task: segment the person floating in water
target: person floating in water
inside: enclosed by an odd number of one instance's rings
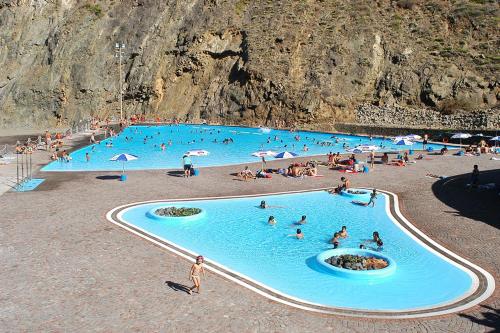
[[[296,237],[298,239],[303,239],[304,237],[303,233],[302,233],[301,229],[297,229],[296,232],[296,234],[291,234],[286,236],[289,237]]]
[[[264,209],[268,208],[268,205],[267,204],[263,199],[260,204],[259,208]]]
[[[296,223],[299,225],[305,224],[307,223],[306,218],[306,217],[304,214],[299,221]]]
[[[194,284],[190,289],[189,287],[189,294],[192,295],[192,292],[195,288],[197,291],[197,293],[200,293],[201,281],[201,275],[205,276],[205,271],[203,267],[204,259],[201,255],[196,258],[196,263],[192,265],[190,272],[190,275],[189,280],[192,280]]]
[[[331,240],[332,245],[333,243],[334,249],[338,248],[338,247],[340,244],[339,240],[340,236],[338,232],[335,232]]]
[[[348,237],[347,228],[346,226],[342,226],[341,231],[338,232],[339,237],[342,238],[346,238]]]
[[[268,220],[268,224],[271,225],[275,225],[277,223],[274,217],[275,216],[270,216]]]

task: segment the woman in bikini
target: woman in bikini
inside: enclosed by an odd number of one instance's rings
[[[193,281],[194,285],[190,288],[189,289],[189,294],[192,295],[192,291],[197,288],[197,293],[200,293],[201,277],[201,273],[204,277],[205,275],[205,271],[203,267],[203,264],[204,260],[203,256],[198,256],[196,259],[196,263],[192,265],[190,272],[190,276],[189,279]]]

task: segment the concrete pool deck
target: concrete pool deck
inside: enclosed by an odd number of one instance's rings
[[[486,302],[463,313],[425,319],[389,320],[362,319],[314,314],[274,302],[214,274],[207,274],[201,295],[189,296],[181,289],[188,284],[189,262],[143,240],[106,221],[105,214],[114,207],[133,202],[150,200],[266,193],[327,187],[338,183],[342,173],[320,168],[323,178],[292,179],[279,176],[247,182],[237,181],[231,174],[241,167],[202,168],[201,176],[184,180],[176,171],[130,171],[126,182],[118,182],[114,172],[64,173],[38,173],[34,176],[47,179],[36,191],[24,193],[7,192],[0,197],[2,220],[0,232],[0,253],[4,267],[0,274],[2,288],[0,326],[7,332],[28,331],[229,331],[256,332],[263,331],[310,332],[327,330],[345,332],[435,332],[488,332],[498,325],[500,300],[498,290]],[[481,170],[493,170],[486,175],[500,183],[500,161],[491,161],[489,156],[474,157],[430,156],[431,160],[424,160],[404,168],[378,165],[368,174],[348,175],[354,186],[375,187],[397,193],[403,215],[435,241],[490,272],[498,283],[500,274],[500,229],[491,212],[482,212],[489,197],[500,203],[497,191],[481,192],[463,190],[459,207],[447,190],[460,191],[467,175],[448,179],[447,183],[425,177],[427,173],[450,176],[469,174],[473,164],[479,164]],[[267,166],[285,166],[289,161],[272,161]],[[260,163],[250,164],[255,170]]]

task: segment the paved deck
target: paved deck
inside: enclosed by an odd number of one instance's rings
[[[36,191],[24,193],[7,192],[0,197],[1,224],[0,235],[0,256],[3,268],[0,272],[0,331],[10,332],[29,331],[98,331],[114,332],[135,331],[164,331],[313,332],[324,331],[359,332],[491,332],[499,321],[500,295],[498,291],[483,304],[463,313],[428,319],[404,320],[369,320],[318,314],[302,311],[269,300],[214,274],[208,275],[201,295],[189,296],[179,288],[186,284],[190,263],[108,222],[103,215],[118,205],[147,200],[265,193],[323,187],[338,183],[341,173],[322,169],[323,178],[291,179],[279,176],[272,179],[246,182],[233,180],[234,167],[202,169],[201,176],[187,180],[172,172],[158,170],[129,172],[129,180],[123,183],[110,176],[118,174],[113,172],[81,173],[39,173],[35,176],[47,179]],[[349,176],[354,185],[380,188],[399,194],[403,214],[422,231],[439,243],[490,272],[499,284],[500,268],[500,226],[494,215],[476,210],[478,199],[483,209],[499,209],[500,199],[495,192],[479,193],[462,190],[461,184],[474,164],[479,164],[481,170],[493,170],[486,176],[500,183],[500,161],[491,161],[486,157],[437,157],[406,167],[377,166],[370,174]],[[424,177],[426,173],[458,175],[447,183]],[[460,200],[449,194],[449,190],[462,192]],[[284,160],[268,164],[284,166]]]

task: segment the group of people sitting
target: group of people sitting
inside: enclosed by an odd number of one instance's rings
[[[289,177],[298,177],[309,176],[313,177],[318,176],[318,172],[317,163],[310,161],[305,163],[296,163],[290,164],[288,168],[280,168],[274,169],[270,168],[258,170],[255,174],[247,166],[241,171],[237,173],[238,177],[246,181],[250,179],[263,178],[272,178],[271,174],[280,174]]]

